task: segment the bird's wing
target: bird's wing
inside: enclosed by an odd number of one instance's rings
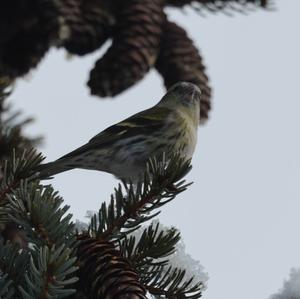
[[[109,127],[92,138],[88,143],[69,153],[60,158],[61,159],[72,157],[79,155],[85,152],[93,149],[110,148],[117,141],[135,136],[137,136],[141,134],[146,135],[152,132],[156,132],[163,129],[166,123],[165,120],[170,115],[171,111],[170,109],[161,107],[159,109],[159,116],[157,113],[157,109],[154,107],[136,114],[116,124]]]

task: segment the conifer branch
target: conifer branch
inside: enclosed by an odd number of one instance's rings
[[[9,203],[5,210],[9,213],[10,219],[25,229],[28,240],[38,246],[42,246],[46,245],[50,248],[54,245],[58,246],[65,245],[71,248],[75,246],[76,240],[74,233],[74,225],[71,221],[72,214],[66,214],[69,208],[67,205],[61,207],[63,200],[53,189],[51,186],[44,187],[34,182],[30,183],[24,182],[13,194],[8,196]]]
[[[175,246],[180,239],[180,234],[174,227],[165,231],[161,230],[158,223],[156,224],[151,224],[149,227],[145,228],[139,240],[134,236],[126,237],[120,242],[119,247],[122,253],[126,258],[130,260],[131,264],[136,268],[138,272],[142,271],[143,267],[150,264],[153,266],[165,265],[168,260],[165,258],[175,252]]]
[[[33,149],[33,146],[36,145],[40,138],[32,139],[22,135],[22,127],[33,120],[29,118],[21,121],[18,120],[20,113],[20,111],[15,112],[11,111],[11,107],[7,105],[6,100],[12,91],[11,82],[2,78],[0,81],[0,206],[8,193],[9,193],[18,186],[21,180],[29,176],[29,171],[43,160],[42,156],[37,154]]]
[[[79,279],[74,275],[77,268],[75,265],[76,259],[75,252],[77,244],[76,238],[74,234],[74,225],[70,221],[72,215],[65,216],[69,206],[60,207],[62,200],[50,186],[44,187],[35,182],[28,183],[25,181],[11,194],[7,195],[7,205],[4,207],[0,207],[0,220],[5,222],[7,219],[18,225],[25,233],[26,240],[29,245],[20,251],[31,258],[26,261],[20,256],[26,268],[21,271],[23,279],[19,285],[12,284],[14,292],[19,289],[22,297],[12,297],[15,298],[38,298],[45,299],[53,296],[56,298],[65,298],[76,291],[68,286],[73,284]],[[11,256],[14,264],[16,263],[16,256],[12,256],[11,252],[3,252],[4,260],[8,260]],[[0,263],[0,268],[4,275],[10,277],[8,267],[3,268]]]
[[[23,278],[18,286],[11,278],[10,272],[8,267],[3,268],[0,263],[0,268],[6,281],[3,280],[3,286],[10,292],[9,286],[14,294],[12,298],[36,298],[45,299],[53,296],[56,298],[63,298],[69,296],[76,291],[68,286],[73,285],[77,279],[74,272],[78,269],[75,265],[76,258],[75,253],[77,242],[74,232],[74,224],[70,222],[72,215],[66,213],[70,207],[66,206],[60,207],[63,201],[53,189],[51,186],[42,186],[36,181],[32,175],[32,170],[40,163],[42,159],[41,155],[37,155],[35,151],[30,151],[28,154],[24,153],[19,158],[14,151],[12,159],[4,164],[3,175],[0,186],[1,197],[0,206],[0,222],[6,224],[14,224],[15,228],[19,228],[25,245],[20,252],[27,254],[27,260],[24,259],[23,255],[18,257],[7,251],[3,253],[4,260],[8,261],[11,256],[16,264],[17,258],[21,259],[25,265],[25,269],[21,271]],[[24,180],[25,176],[30,178]]]
[[[78,269],[75,265],[76,258],[71,256],[71,250],[62,245],[56,249],[54,245],[51,249],[46,246],[40,248],[33,257],[31,257],[29,270],[25,274],[25,279],[26,283],[20,289],[24,299],[29,299],[36,298],[40,299],[57,298],[66,298],[77,291],[67,286],[72,285],[79,279],[73,276],[68,279],[69,275],[74,273]]]
[[[18,288],[24,281],[24,274],[27,270],[27,265],[30,257],[27,250],[22,250],[22,252],[17,244],[6,243],[6,245],[1,237],[0,242],[0,298],[16,298],[18,294]]]
[[[148,267],[148,273],[145,272],[141,277],[141,280],[144,284],[149,292],[155,296],[172,299],[196,299],[200,298],[203,290],[204,286],[202,282],[193,283],[194,278],[186,278],[185,270],[169,267],[163,265],[161,266]]]
[[[0,277],[0,298],[10,299],[13,298],[14,294],[14,290],[15,289],[11,288],[13,282],[8,278],[8,274],[5,274]]]
[[[17,155],[15,150],[13,150],[12,156],[10,160],[4,161],[3,166],[1,170],[2,172],[0,182],[0,205],[2,204],[8,194],[12,192],[21,182],[23,180],[27,178],[31,178],[32,173],[31,171],[38,165],[42,162],[44,158],[33,149],[27,151],[24,150],[20,156]]]
[[[121,184],[115,191],[111,198],[110,204],[107,206],[103,203],[97,215],[94,215],[91,220],[91,224],[89,229],[93,235],[102,240],[118,239],[138,228],[140,224],[151,219],[160,213],[159,211],[154,213],[152,212],[174,199],[177,195],[185,190],[191,184],[186,184],[182,179],[191,169],[190,161],[185,161],[176,154],[170,161],[166,162],[164,156],[162,160],[154,159],[150,160],[143,178],[135,185],[124,182],[123,185],[126,193],[124,194]]]
[[[187,278],[184,270],[169,266],[167,257],[175,252],[175,245],[180,239],[179,233],[173,228],[166,231],[159,231],[159,225],[158,223],[154,226],[153,224],[144,230],[139,240],[137,242],[135,237],[125,238],[120,244],[119,246],[122,253],[131,263],[139,275],[141,281],[150,293],[158,298],[165,298],[176,299],[189,298],[193,299],[200,298],[204,287],[202,281],[194,283],[192,278]]]

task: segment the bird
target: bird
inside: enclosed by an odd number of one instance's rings
[[[159,156],[163,154],[167,160],[174,154],[178,154],[186,161],[191,159],[193,155],[197,141],[197,132],[200,119],[200,103],[201,91],[195,84],[188,82],[178,82],[170,88],[158,103],[150,108],[133,115],[126,119],[107,128],[92,138],[87,143],[56,160],[52,162],[39,165],[37,172],[40,179],[45,179],[62,172],[77,168],[102,171],[113,174],[117,179],[134,181],[138,180],[145,172],[147,163],[150,158]]]

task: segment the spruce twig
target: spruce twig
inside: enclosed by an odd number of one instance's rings
[[[28,151],[24,150],[20,157],[17,155],[15,150],[13,150],[12,156],[10,160],[3,163],[4,165],[1,170],[2,172],[2,176],[0,182],[0,205],[5,200],[6,196],[14,190],[21,182],[23,179],[30,178],[32,174],[32,170],[44,160],[44,158],[41,154],[37,154],[37,152],[33,149]]]
[[[94,215],[91,220],[90,230],[93,235],[102,240],[120,239],[127,234],[138,228],[140,224],[151,219],[160,213],[159,211],[154,213],[152,212],[174,199],[177,195],[185,190],[191,184],[187,184],[182,179],[191,169],[190,161],[186,162],[176,154],[167,164],[164,157],[160,160],[156,159],[150,159],[148,166],[143,178],[135,185],[132,183],[123,182],[123,188],[120,184],[112,197],[108,206],[104,202],[97,215]],[[125,190],[125,195],[123,189]]]
[[[132,236],[129,238],[125,237],[119,245],[121,252],[130,262],[132,264],[139,275],[141,281],[149,292],[158,298],[165,298],[176,299],[189,298],[193,299],[200,298],[205,285],[200,281],[195,283],[193,277],[187,277],[185,270],[176,268],[174,268],[169,264],[168,257],[176,251],[175,246],[180,239],[180,236],[174,227],[165,231],[159,230],[159,224],[157,223],[156,225],[152,224],[147,228],[145,228],[139,240]]]
[[[24,282],[24,274],[27,270],[27,266],[29,261],[30,256],[26,250],[21,251],[19,246],[16,244],[12,244],[8,242],[4,244],[4,240],[0,237],[0,298],[16,298],[18,294],[18,286]]]
[[[72,215],[67,213],[69,206],[66,205],[62,207],[63,199],[55,192],[51,186],[44,187],[35,182],[30,183],[24,182],[13,194],[8,196],[9,203],[5,209],[8,213],[10,219],[25,229],[28,240],[37,246],[48,246],[48,247],[65,245],[71,248],[75,246],[76,240],[74,233],[74,225],[71,221]]]
[[[0,183],[1,200],[0,205],[0,223],[6,225],[13,224],[17,237],[5,238],[3,231],[1,236],[5,239],[4,248],[10,248],[0,254],[5,264],[0,264],[1,273],[0,282],[6,290],[5,299],[12,295],[14,299],[51,298],[64,298],[75,292],[71,286],[78,280],[74,273],[77,269],[75,263],[77,258],[75,254],[77,243],[74,233],[74,225],[70,221],[72,214],[65,215],[69,206],[60,207],[63,201],[51,186],[42,186],[35,180],[29,182],[25,177],[32,179],[32,171],[42,160],[41,155],[32,150],[19,156],[14,152],[12,158],[4,163],[3,177]],[[13,275],[17,271],[21,271],[22,279],[17,282]],[[7,240],[20,240],[21,250],[19,244],[11,245]],[[23,270],[18,264],[25,266]],[[15,248],[16,255],[11,248]]]
[[[76,258],[72,257],[70,249],[65,247],[66,246],[62,245],[56,249],[54,245],[50,250],[47,246],[38,249],[35,255],[32,256],[30,262],[30,266],[28,270],[25,274],[25,278],[26,284],[19,288],[24,299],[28,299],[37,298],[41,299],[56,298],[65,298],[76,292],[76,290],[71,288],[66,288],[70,285],[72,285],[78,280],[77,277],[72,277],[68,278],[69,275],[74,273],[77,269],[75,265]]]
[[[167,257],[172,254],[173,254],[175,250],[175,246],[180,239],[180,233],[173,227],[165,231],[161,230],[159,223],[155,224],[151,224],[149,227],[145,228],[139,240],[134,236],[126,237],[119,243],[119,247],[122,253],[126,258],[130,260],[131,264],[136,268],[138,272],[143,271],[143,267],[150,264],[153,266],[157,266],[164,265],[168,262]]]
[[[152,295],[165,298],[174,299],[182,299],[186,298],[193,299],[197,299],[201,297],[202,291],[204,287],[202,282],[193,283],[194,278],[186,278],[185,270],[180,269],[176,268],[172,268],[171,266],[167,267],[163,265],[164,266],[153,267],[149,267],[149,273],[141,278],[141,280],[145,285],[147,289]]]
[[[158,271],[163,271],[162,266],[167,266],[167,257],[175,251],[175,246],[181,237],[176,229],[172,228],[166,231],[160,231],[159,224],[151,225],[145,229],[139,241],[134,236],[127,235],[139,227],[141,223],[149,220],[159,213],[154,211],[171,200],[188,186],[182,179],[191,169],[190,162],[186,162],[176,154],[168,163],[164,158],[150,160],[144,176],[136,185],[123,183],[124,192],[120,185],[115,191],[115,195],[107,207],[104,203],[98,213],[92,219],[89,232],[93,237],[87,235],[77,236],[83,242],[79,244],[78,254],[80,269],[80,290],[89,293],[92,298],[108,298],[113,294],[118,298],[132,294],[130,298],[145,298],[140,284],[154,288],[162,294],[181,294],[190,292],[186,282],[179,283],[172,288],[162,288],[163,281],[159,280],[160,284],[154,284],[153,281]],[[169,281],[178,280],[172,270],[165,277]],[[124,281],[128,281],[128,288],[125,289]],[[82,284],[82,279],[86,280],[87,284]],[[107,293],[108,288],[112,290]],[[179,277],[183,279],[184,275]]]

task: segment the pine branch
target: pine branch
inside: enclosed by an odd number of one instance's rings
[[[47,246],[39,248],[32,256],[29,269],[25,274],[25,278],[26,284],[19,288],[24,299],[29,299],[36,298],[40,299],[57,298],[65,298],[76,292],[75,289],[68,288],[69,285],[73,285],[78,279],[74,277],[67,278],[77,270],[75,266],[76,257],[71,257],[71,250],[62,245],[56,249],[54,245],[50,250]]]
[[[24,248],[20,251],[18,247],[17,253],[27,253],[30,257],[30,261],[21,259],[26,268],[24,271],[19,267],[17,267],[22,275],[23,279],[20,285],[12,284],[13,291],[22,293],[21,297],[12,297],[15,298],[31,298],[45,299],[52,296],[55,298],[65,298],[76,291],[68,286],[74,284],[78,279],[73,273],[78,269],[75,266],[76,259],[75,252],[77,244],[76,238],[74,234],[74,225],[70,221],[72,215],[64,216],[69,207],[65,206],[61,208],[62,200],[53,190],[51,186],[44,187],[35,182],[28,183],[25,181],[11,194],[7,195],[7,205],[0,207],[0,222],[11,221],[21,227],[24,233],[28,246]],[[17,262],[16,255],[12,255],[11,250],[3,253],[5,262],[11,260],[14,266]],[[10,272],[0,265],[0,270],[10,278]]]
[[[13,282],[8,278],[8,274],[3,274],[5,275],[0,276],[0,298],[7,299],[13,299],[14,294],[14,290],[11,286]]]
[[[148,267],[148,273],[145,272],[141,277],[141,280],[144,284],[149,292],[159,298],[180,299],[188,298],[191,299],[196,299],[201,297],[202,291],[204,287],[202,282],[193,283],[193,278],[186,278],[185,271],[181,269],[169,267],[163,265],[161,266]]]
[[[172,254],[175,250],[175,246],[180,239],[180,234],[174,227],[165,231],[161,230],[158,222],[156,225],[152,224],[147,228],[145,228],[139,240],[137,240],[135,236],[126,237],[120,242],[119,247],[124,257],[130,260],[131,264],[134,266],[138,273],[143,271],[143,267],[148,265],[155,266],[165,265],[168,261],[166,257]]]
[[[42,246],[46,245],[50,248],[54,245],[57,247],[63,245],[63,244],[71,248],[75,246],[76,240],[74,233],[74,225],[71,221],[72,215],[67,213],[69,206],[66,205],[62,207],[63,199],[55,192],[51,186],[41,186],[34,182],[32,183],[28,183],[24,182],[13,194],[8,196],[9,203],[6,207],[3,212],[7,214],[9,219],[23,228],[26,232],[28,240],[37,246]]]
[[[191,298],[193,299],[200,298],[204,286],[203,282],[193,283],[194,278],[186,278],[185,270],[176,268],[169,267],[168,257],[175,252],[175,245],[180,239],[179,233],[173,228],[166,231],[159,231],[159,224],[153,225],[153,224],[144,230],[139,240],[137,242],[135,237],[125,238],[120,244],[119,246],[122,253],[131,263],[139,275],[141,281],[150,293],[158,298],[168,298],[176,299]]]
[[[15,298],[19,295],[18,289],[20,285],[24,282],[24,273],[26,273],[27,269],[28,262],[30,257],[27,250],[22,250],[22,252],[17,244],[6,243],[6,245],[1,237],[0,242],[0,298],[4,298],[6,299],[11,298]]]
[[[23,151],[22,155],[18,157],[16,153],[17,152],[13,151],[11,159],[9,161],[5,161],[3,166],[1,170],[2,172],[0,180],[0,207],[4,203],[7,195],[13,191],[16,187],[20,185],[21,181],[26,178],[30,178],[32,174],[31,171],[38,165],[42,162],[44,158],[33,149],[28,151]]]
[[[6,100],[10,95],[12,91],[12,82],[7,78],[2,77],[0,80],[0,208],[7,206],[7,195],[19,186],[22,179],[30,176],[29,171],[32,166],[31,163],[35,164],[35,163],[39,164],[42,159],[31,149],[41,139],[37,138],[29,138],[23,135],[23,127],[33,120],[28,118],[26,119],[20,120],[20,111],[12,111],[11,106],[7,104]],[[3,214],[3,209],[0,209],[1,219],[0,231],[5,240],[10,240],[18,243],[23,248],[27,246],[22,229],[12,222],[7,222],[7,213]]]
[[[72,215],[66,213],[70,207],[66,206],[60,207],[63,201],[53,189],[51,186],[42,186],[36,181],[32,175],[32,171],[43,159],[32,150],[27,154],[23,153],[22,157],[17,157],[14,152],[13,158],[5,163],[3,171],[3,178],[0,185],[0,223],[4,223],[6,227],[2,233],[3,237],[6,229],[12,224],[13,230],[17,229],[17,239],[20,239],[24,245],[21,252],[26,253],[30,256],[30,260],[24,261],[27,270],[21,271],[22,277],[26,274],[20,285],[12,284],[8,271],[3,272],[6,280],[3,284],[5,286],[10,286],[15,295],[21,292],[20,296],[13,295],[13,298],[36,298],[40,299],[53,297],[56,298],[65,298],[76,291],[68,286],[74,284],[77,279],[74,273],[76,270],[75,264],[76,258],[75,253],[77,242],[74,232],[74,224],[70,222]],[[5,261],[12,257],[15,264],[16,256],[12,256],[11,252],[6,252]],[[30,182],[24,177],[28,177],[34,181]]]
[[[125,195],[120,183],[113,196],[112,194],[111,200],[108,206],[104,202],[98,213],[98,218],[95,214],[91,220],[90,230],[93,235],[102,240],[119,239],[138,228],[140,224],[151,219],[161,212],[153,212],[173,199],[180,193],[184,191],[191,184],[186,184],[182,179],[191,169],[190,161],[186,162],[176,154],[168,163],[163,156],[162,160],[154,159],[149,161],[144,177],[135,185],[124,182],[123,187],[125,190]]]

